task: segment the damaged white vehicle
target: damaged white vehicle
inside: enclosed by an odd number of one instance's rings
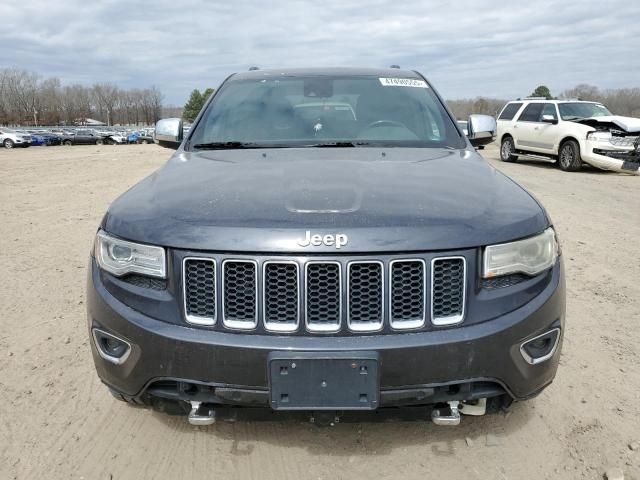
[[[533,156],[556,159],[559,168],[565,171],[578,171],[584,162],[600,169],[632,174],[640,175],[640,119],[613,115],[601,103],[572,100],[549,100],[538,98],[527,99],[509,102],[500,113],[497,123],[497,138],[501,141],[500,155],[502,160],[508,162],[516,162],[519,156]]]

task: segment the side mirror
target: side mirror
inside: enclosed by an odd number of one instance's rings
[[[183,121],[179,118],[171,118],[159,120],[156,124],[153,137],[155,142],[159,145],[167,148],[178,149],[183,139]]]
[[[552,115],[544,114],[546,115],[542,115],[541,120],[541,121],[545,123],[556,124],[558,123],[557,119]]]
[[[469,118],[467,125],[467,136],[473,147],[482,147],[494,141],[495,139],[497,128],[497,124],[494,117],[486,115],[472,114]]]

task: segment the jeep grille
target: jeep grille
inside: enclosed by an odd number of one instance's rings
[[[464,320],[467,276],[465,256],[427,258],[341,259],[322,260],[317,258],[252,259],[184,257],[182,274],[185,315],[187,322],[200,325],[213,326],[218,323],[218,305],[221,305],[221,327],[230,330],[254,330],[276,333],[320,333],[398,331],[422,329],[430,320],[432,325],[439,326],[455,324]]]

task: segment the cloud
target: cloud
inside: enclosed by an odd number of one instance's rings
[[[227,75],[257,64],[260,68],[314,66],[385,66],[396,64],[423,72],[446,98],[485,96],[508,98],[529,94],[538,84],[547,84],[554,93],[583,82],[609,88],[639,86],[640,57],[636,44],[640,34],[640,3],[611,0],[604,6],[591,0],[538,1],[513,1],[500,5],[488,0],[445,2],[373,0],[271,1],[243,0],[220,2],[157,0],[141,2],[68,0],[56,2],[29,0],[0,5],[3,27],[0,31],[0,66],[25,68],[47,76],[58,76],[66,84],[112,81],[126,88],[156,85],[162,90],[168,103],[183,104],[191,89],[218,85]]]

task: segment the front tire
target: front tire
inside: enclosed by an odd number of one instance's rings
[[[74,143],[70,140],[65,140],[61,143],[65,146],[72,146],[73,144]]]
[[[10,139],[5,139],[3,142],[3,144],[4,148],[9,149],[10,149],[14,147],[14,142]]]
[[[503,162],[516,162],[518,158],[514,153],[515,151],[515,147],[514,142],[512,137],[506,136],[508,137],[504,137],[501,143],[500,153],[500,157]]]
[[[581,169],[582,163],[579,144],[574,140],[568,140],[561,145],[558,157],[558,165],[561,170],[569,172],[577,171]]]
[[[100,138],[101,139],[97,139],[95,143],[97,145],[102,145],[104,144],[104,140]]]

